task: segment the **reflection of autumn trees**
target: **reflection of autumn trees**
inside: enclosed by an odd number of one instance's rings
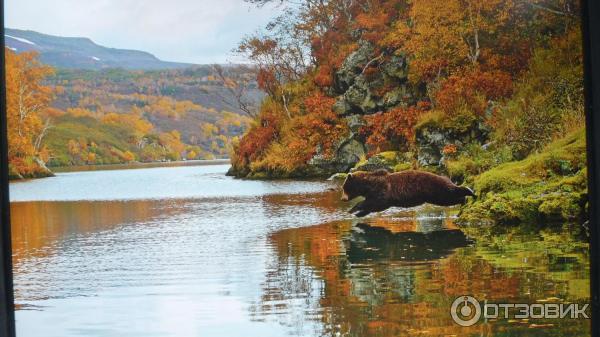
[[[181,210],[181,207],[173,207],[175,202],[185,205],[186,201],[172,201],[168,207],[161,207],[161,202],[148,200],[124,201],[80,201],[48,202],[17,202],[11,203],[11,225],[13,260],[16,267],[20,260],[38,256],[38,254],[52,252],[46,247],[55,245],[73,235],[91,234],[100,231],[111,230],[118,226],[133,223],[142,223],[157,217],[171,215]]]
[[[340,200],[340,192],[337,190],[330,190],[325,192],[310,194],[279,194],[267,195],[263,197],[269,206],[274,207],[300,206],[305,207],[309,207],[315,209],[322,209],[330,214],[343,212],[343,208],[348,206]]]
[[[500,321],[463,328],[453,323],[449,315],[450,304],[459,295],[472,294],[483,300],[498,301],[505,300],[530,302],[555,297],[567,300],[584,300],[590,294],[582,291],[580,282],[589,278],[589,271],[584,263],[590,259],[583,251],[583,245],[564,240],[566,233],[546,233],[544,238],[524,235],[516,229],[508,235],[512,243],[505,246],[494,245],[483,235],[477,245],[472,245],[461,232],[455,229],[440,231],[446,224],[419,225],[425,232],[414,232],[421,214],[417,213],[413,222],[396,218],[381,218],[371,221],[371,225],[352,226],[351,221],[338,221],[310,227],[284,230],[272,234],[270,239],[278,257],[266,278],[261,303],[252,309],[256,317],[277,313],[299,312],[311,317],[318,316],[322,324],[320,335],[369,336],[425,335],[432,336],[482,334],[494,335],[506,329],[509,324],[513,330],[530,331],[530,323]],[[584,321],[572,322],[551,322],[562,331],[584,334],[589,328]]]

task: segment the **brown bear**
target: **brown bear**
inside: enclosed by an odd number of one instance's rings
[[[362,217],[372,212],[377,212],[385,210],[391,207],[412,207],[427,203],[443,206],[447,206],[466,203],[466,196],[475,196],[471,189],[454,184],[449,178],[436,175],[428,172],[412,170],[394,173],[382,170],[374,172],[355,172],[348,175],[342,186],[343,191],[342,200],[349,201],[360,196],[366,198],[350,209],[349,213],[355,213],[357,217]]]

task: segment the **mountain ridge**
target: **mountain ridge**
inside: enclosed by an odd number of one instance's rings
[[[88,37],[66,37],[46,34],[31,30],[5,28],[5,46],[15,52],[38,51],[42,62],[58,68],[75,69],[94,69],[121,68],[129,70],[145,70],[178,69],[195,66],[197,64],[166,61],[161,60],[149,52],[131,49],[122,49],[103,46],[96,43]]]

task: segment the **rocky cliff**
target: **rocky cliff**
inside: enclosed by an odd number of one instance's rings
[[[398,157],[391,160],[382,159],[385,155],[366,158],[368,152],[364,137],[360,131],[365,124],[365,116],[399,107],[411,106],[422,100],[427,100],[425,88],[417,88],[408,81],[408,63],[405,57],[396,53],[392,55],[376,54],[373,47],[368,42],[361,42],[360,47],[346,58],[334,77],[334,83],[329,93],[337,99],[333,107],[336,114],[345,120],[351,132],[346,139],[340,140],[335,157],[326,159],[319,153],[308,162],[311,175],[326,176],[339,172],[346,172],[357,169],[364,170],[386,169],[391,171],[414,167],[427,167],[435,171],[443,162],[444,157],[443,150],[447,144],[461,145],[476,142],[482,144],[488,139],[489,130],[480,120],[472,120],[459,127],[428,121],[421,123],[416,131],[415,148],[412,152],[396,152]]]

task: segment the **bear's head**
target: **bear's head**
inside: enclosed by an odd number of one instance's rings
[[[464,205],[467,201],[466,197],[471,197],[476,198],[476,196],[474,192],[469,188],[465,186],[457,186],[453,188],[453,192],[450,196],[449,194],[447,201],[451,204],[459,204]]]
[[[342,186],[342,195],[341,200],[344,201],[349,201],[361,195],[360,188],[360,184],[357,184],[357,179],[353,177],[352,173],[349,173],[346,178]]]
[[[468,187],[464,186],[461,186],[459,187],[461,191],[464,196],[470,196],[475,198],[476,196],[473,190]]]
[[[360,196],[367,197],[365,196],[373,194],[373,190],[377,190],[380,187],[378,183],[381,179],[385,179],[388,174],[388,171],[380,170],[382,171],[368,172],[361,171],[348,174],[342,186],[342,194],[341,201],[349,201]]]

